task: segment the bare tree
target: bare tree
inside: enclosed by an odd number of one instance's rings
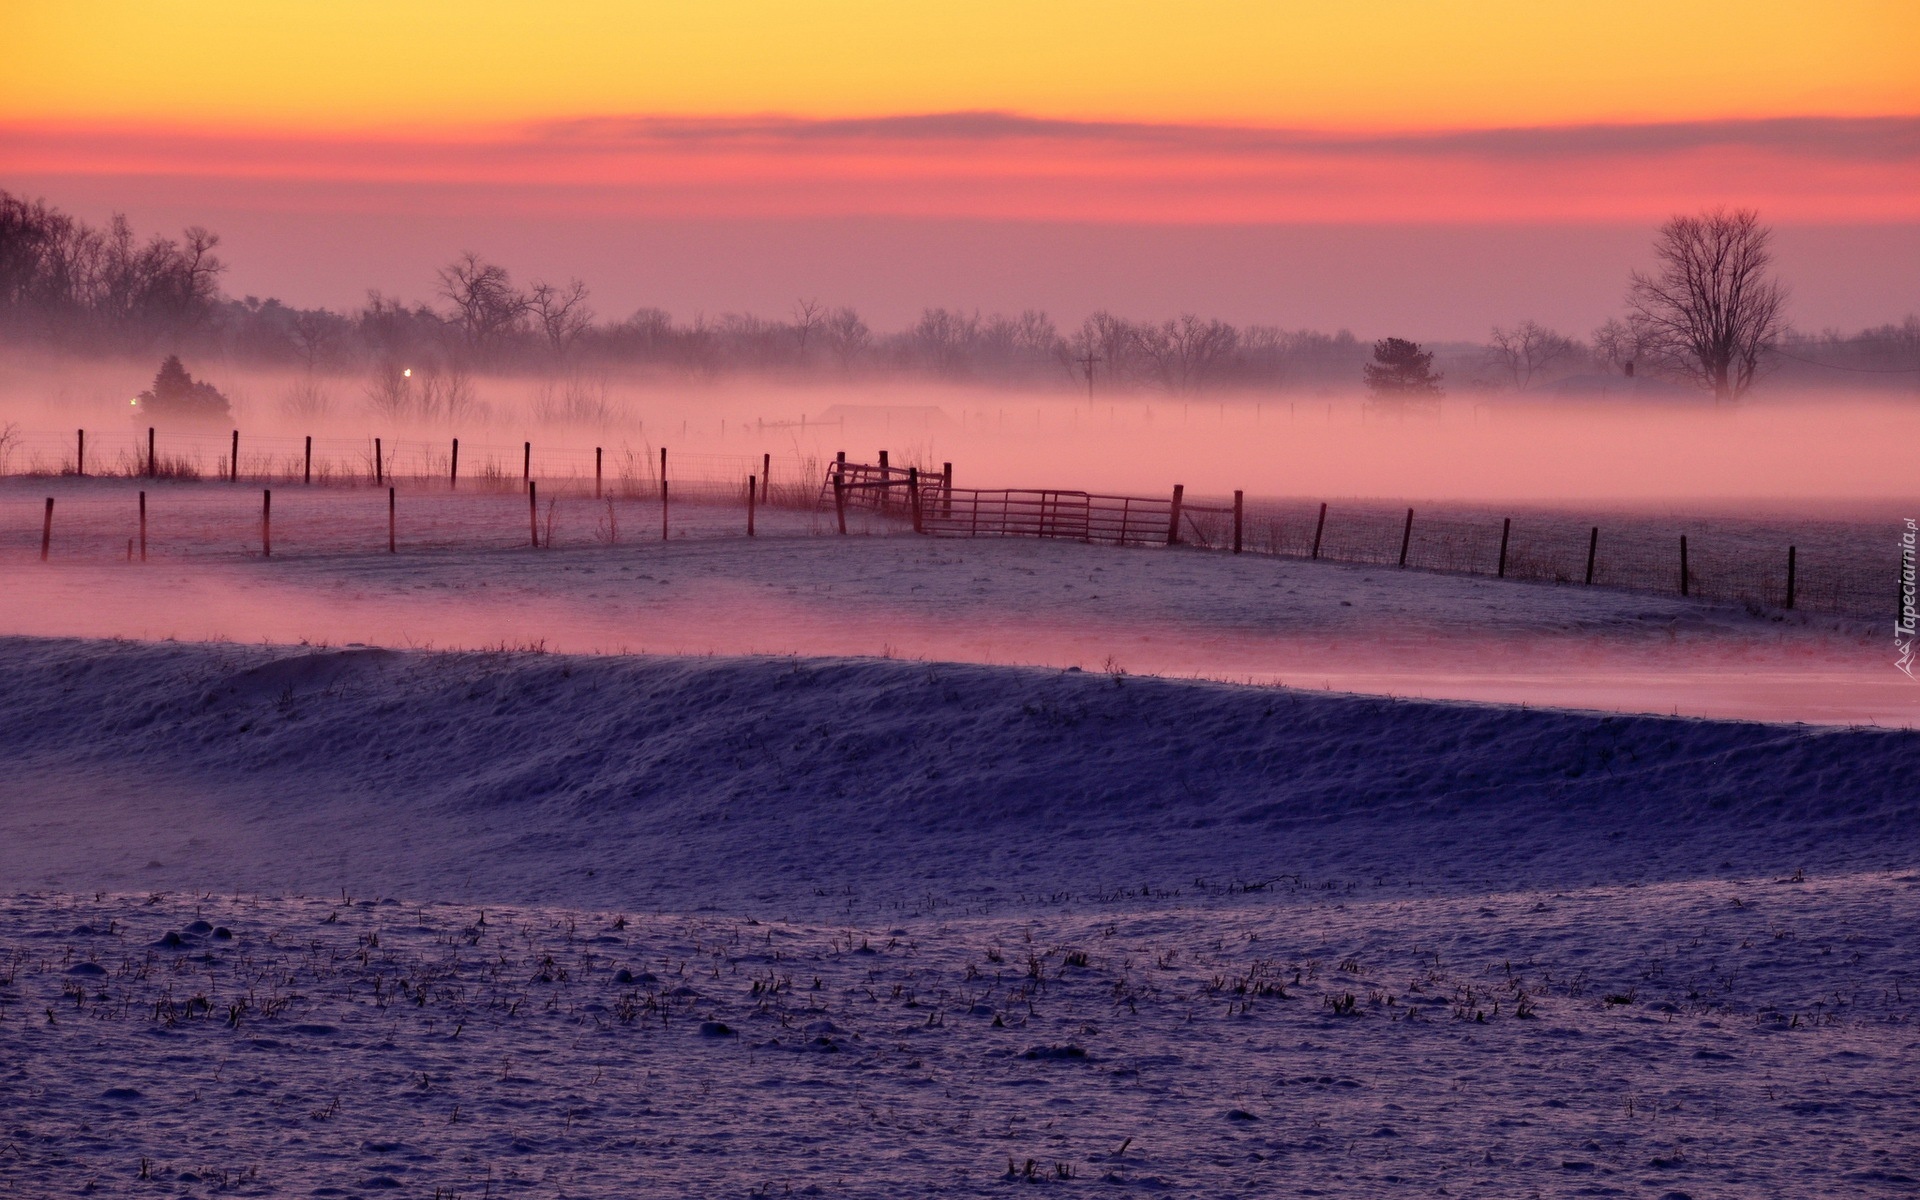
[[[1104,363],[1108,385],[1116,387],[1127,385],[1135,372],[1136,360],[1142,357],[1140,337],[1137,328],[1128,321],[1100,309],[1087,317],[1071,342],[1075,356],[1084,357],[1090,355],[1098,362]]]
[[[797,339],[800,359],[805,362],[811,335],[825,323],[827,316],[825,308],[815,298],[796,301],[793,310],[793,330]]]
[[[306,372],[312,374],[335,340],[340,320],[324,310],[302,310],[295,313],[291,323],[289,336],[304,365]]]
[[[589,291],[582,281],[573,278],[563,288],[537,281],[528,297],[527,306],[532,312],[554,355],[562,358],[577,338],[591,327],[595,314],[586,303]]]
[[[867,349],[871,341],[871,329],[852,307],[839,307],[824,322],[825,337],[842,372],[850,372],[854,364]]]
[[[364,387],[368,411],[378,416],[394,419],[408,419],[413,417],[415,400],[410,370],[403,368],[393,361],[383,361],[375,364]]]
[[[1158,325],[1142,325],[1135,330],[1134,347],[1151,365],[1154,377],[1168,392],[1177,395],[1194,394],[1202,389],[1221,363],[1238,348],[1238,331],[1232,326],[1216,319],[1207,321],[1191,313]]]
[[[1614,318],[1610,318],[1593,332],[1593,355],[1597,362],[1607,369],[1617,368],[1630,377],[1635,373],[1636,364],[1646,358],[1652,349],[1653,338],[1644,321],[1637,318],[1624,322]]]
[[[419,372],[419,385],[413,411],[419,418],[444,421],[450,424],[477,415],[480,409],[469,372],[456,362],[442,371],[431,365]]]
[[[1761,225],[1756,211],[1716,209],[1693,216],[1675,216],[1661,228],[1654,250],[1661,266],[1652,275],[1634,271],[1627,297],[1631,317],[1646,330],[1656,355],[1665,363],[1712,391],[1717,401],[1737,400],[1752,387],[1760,368],[1760,355],[1782,334],[1786,289],[1769,275],[1771,230]]]
[[[979,338],[981,321],[977,312],[970,314],[941,307],[923,309],[920,320],[907,336],[916,358],[937,374],[946,377],[959,377],[966,374],[971,350]]]
[[[1490,356],[1495,365],[1504,370],[1517,390],[1526,390],[1535,374],[1556,362],[1581,355],[1581,349],[1574,341],[1530,319],[1510,329],[1495,326],[1491,332]]]
[[[512,285],[506,268],[487,262],[472,252],[466,252],[454,263],[439,271],[440,295],[453,305],[455,323],[460,327],[469,347],[484,352],[518,325],[528,308],[528,301]]]

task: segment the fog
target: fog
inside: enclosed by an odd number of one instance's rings
[[[23,563],[38,550],[43,496],[60,496],[53,571],[17,573],[0,606],[4,634],[447,648],[525,646],[584,653],[867,655],[1133,671],[1388,694],[1755,719],[1920,725],[1911,683],[1889,668],[1879,622],[1796,614],[1789,624],[1646,592],[1506,584],[1495,597],[1485,579],[1225,555],[1170,555],[1059,543],[832,537],[833,514],[810,509],[831,456],[953,467],[958,487],[1045,487],[1162,497],[1177,482],[1191,499],[1227,493],[1326,500],[1362,524],[1366,498],[1442,508],[1487,504],[1555,544],[1600,523],[1616,555],[1635,538],[1657,542],[1656,583],[1667,579],[1670,533],[1695,532],[1695,551],[1774,573],[1797,540],[1804,588],[1858,576],[1870,597],[1897,520],[1919,511],[1912,467],[1920,404],[1837,394],[1764,392],[1734,408],[1703,402],[1602,406],[1453,393],[1433,416],[1384,418],[1355,390],[1220,396],[1084,395],[916,384],[803,387],[742,381],[471,376],[457,421],[376,415],[369,379],[207,365],[198,372],[230,397],[234,418],[218,427],[161,426],[160,459],[197,468],[205,483],[148,482],[155,562],[130,571],[134,486],[147,426],[129,399],[149,378],[145,362],[10,359],[0,385],[6,480],[0,482],[0,554]],[[386,497],[362,486],[275,487],[275,558],[259,560],[259,492],[217,484],[236,427],[251,484],[298,479],[307,436],[330,483],[369,484],[373,437],[401,490],[399,555],[386,550]],[[663,547],[651,470],[664,443],[672,479],[738,485],[771,454],[778,500],[748,543],[737,502],[685,505]],[[562,554],[525,556],[527,511],[515,488],[443,487],[447,442],[459,436],[463,480],[517,484],[527,441],[536,481],[567,483],[542,535]],[[621,503],[606,508],[578,497],[603,446]],[[70,476],[78,428],[86,427],[89,480]],[[856,513],[855,535],[900,532]]]
[[[1920,398],[1764,388],[1734,407],[1684,399],[1652,404],[1533,399],[1508,393],[1446,395],[1436,415],[1392,417],[1369,405],[1357,388],[1193,395],[1044,392],[908,383],[788,386],[742,378],[666,380],[599,374],[465,377],[458,416],[421,419],[375,413],[369,378],[208,364],[195,370],[231,398],[234,419],[211,428],[161,424],[161,453],[194,457],[211,476],[228,451],[229,426],[242,430],[242,467],[269,453],[286,470],[305,436],[363,471],[374,436],[383,438],[393,470],[426,474],[426,451],[459,436],[468,470],[490,458],[517,477],[522,443],[533,442],[535,477],[590,473],[594,446],[643,460],[670,446],[677,478],[734,478],[773,454],[776,481],[805,469],[811,478],[837,451],[867,462],[885,448],[895,464],[954,465],[956,486],[1043,487],[1158,496],[1179,482],[1192,494],[1314,497],[1753,509],[1786,513],[1863,505],[1876,516],[1902,516],[1901,504],[1920,494],[1910,449],[1920,440]],[[149,363],[16,356],[0,367],[0,422],[15,427],[3,467],[10,472],[71,470],[75,429],[88,428],[90,473],[135,463],[148,423],[129,402],[152,378]]]

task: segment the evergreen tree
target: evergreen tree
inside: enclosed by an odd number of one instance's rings
[[[156,375],[152,387],[139,395],[137,408],[140,413],[152,419],[171,418],[194,420],[228,419],[231,415],[228,399],[210,384],[192,379],[177,355],[168,355]]]
[[[1433,353],[1422,349],[1418,343],[1390,336],[1375,343],[1374,362],[1364,365],[1365,382],[1377,401],[1415,401],[1435,398],[1442,394],[1441,375],[1432,370]]]

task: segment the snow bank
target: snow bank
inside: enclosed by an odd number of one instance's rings
[[[1345,1194],[1910,1195],[1918,1102],[1912,1069],[1920,733],[1507,709],[1067,671],[868,659],[695,658],[332,650],[6,638],[0,651],[0,1109],[8,1112],[0,1191],[268,1195],[981,1195],[1033,1181],[1185,1197]]]
[[[0,820],[0,865],[13,888],[191,887],[688,909],[706,906],[770,917],[956,902],[977,911],[1140,889],[1209,892],[1284,876],[1429,889],[1515,890],[1818,869],[1907,867],[1920,847],[1920,736],[1908,731],[1780,726],[1433,703],[1089,673],[858,659],[578,657],[517,653],[429,653],[0,639],[0,767],[10,784]]]

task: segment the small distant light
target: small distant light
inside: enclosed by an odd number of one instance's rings
[[[410,378],[412,373],[410,368],[403,369],[403,376]]]
[[[137,397],[130,400],[130,405],[137,406],[139,402]]]

